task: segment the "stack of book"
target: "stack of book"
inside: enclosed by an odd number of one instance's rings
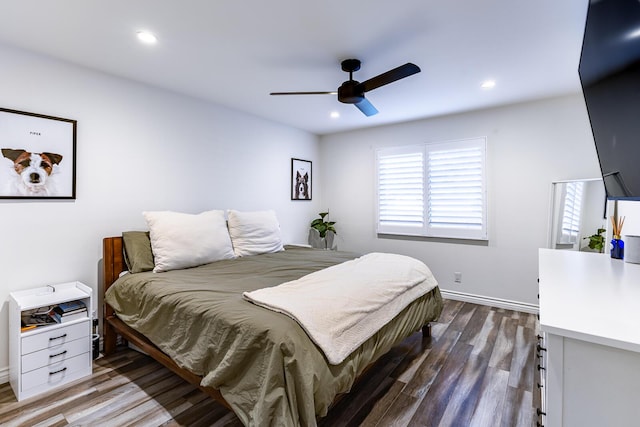
[[[77,301],[72,301],[58,304],[49,312],[49,316],[58,323],[63,323],[79,319],[88,317],[88,313],[87,308],[83,301],[79,300],[75,300]]]

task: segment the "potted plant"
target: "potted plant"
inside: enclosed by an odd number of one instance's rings
[[[606,229],[601,228],[597,229],[597,233],[587,237],[584,237],[584,239],[589,239],[588,247],[601,253],[604,251],[604,247],[605,237],[601,234],[606,232]]]
[[[319,213],[320,217],[313,220],[310,225],[309,242],[310,245],[315,248],[330,249],[334,249],[334,237],[337,233],[335,227],[336,221],[328,221],[329,211]]]

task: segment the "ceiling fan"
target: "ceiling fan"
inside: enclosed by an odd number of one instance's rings
[[[377,114],[378,110],[366,99],[364,94],[372,90],[412,75],[421,71],[419,67],[412,63],[407,63],[376,76],[361,83],[353,79],[353,72],[358,71],[361,66],[361,61],[357,59],[347,59],[341,62],[341,66],[342,70],[349,73],[349,79],[341,84],[337,91],[325,92],[273,92],[269,95],[324,95],[329,94],[333,95],[337,94],[340,102],[348,104],[354,104],[361,112],[367,116],[371,116]]]

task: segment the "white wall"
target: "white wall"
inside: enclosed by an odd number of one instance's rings
[[[7,298],[10,291],[69,281],[79,280],[97,290],[103,237],[117,235],[126,230],[147,229],[140,213],[144,210],[176,210],[195,213],[210,209],[275,209],[280,220],[284,241],[306,243],[309,223],[321,209],[317,196],[320,189],[321,175],[314,169],[314,201],[290,201],[290,159],[294,157],[316,161],[319,156],[318,138],[310,134],[201,101],[59,62],[0,45],[1,107],[78,120],[77,151],[77,199],[73,201],[32,201],[0,200],[0,380],[5,375],[8,364],[8,331]],[[12,143],[0,140],[3,147]],[[8,167],[3,158],[0,167]]]
[[[419,258],[429,265],[443,289],[537,305],[537,250],[547,244],[551,181],[598,177],[600,172],[584,101],[580,95],[576,95],[376,128],[321,137],[321,161],[324,176],[322,200],[330,208],[337,227],[340,248],[362,252],[371,251],[397,252]],[[469,138],[486,135],[488,150],[487,157],[489,212],[489,240],[487,245],[438,239],[409,239],[376,237],[375,229],[374,149],[380,147]],[[453,284],[454,272],[462,272],[462,284]]]

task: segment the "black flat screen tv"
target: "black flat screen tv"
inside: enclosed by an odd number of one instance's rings
[[[610,200],[640,200],[640,0],[591,0],[588,9],[579,67],[580,80],[593,134],[607,196]]]

